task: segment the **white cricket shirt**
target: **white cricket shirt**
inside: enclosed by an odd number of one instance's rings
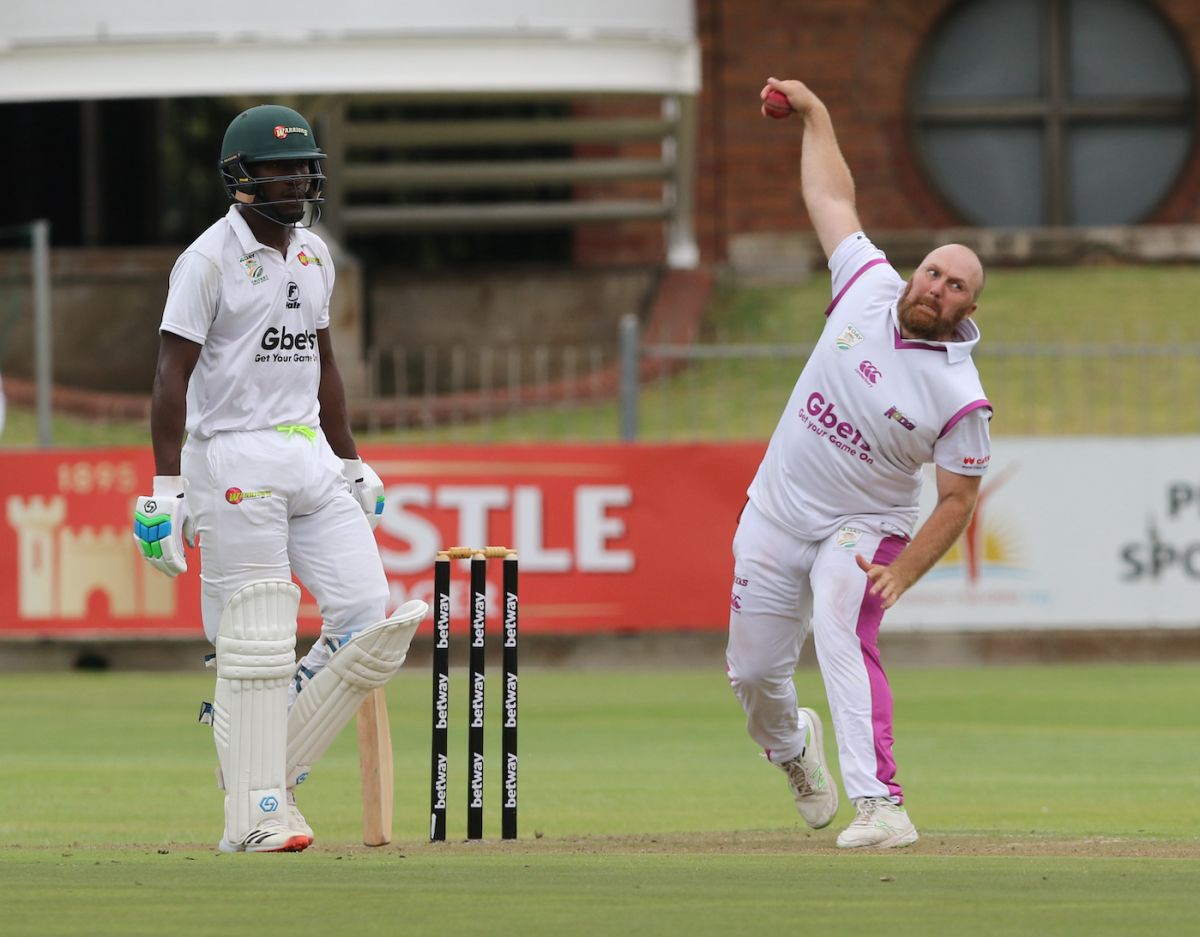
[[[923,464],[931,462],[960,475],[983,475],[990,459],[989,421],[992,412],[970,354],[980,334],[971,317],[963,319],[950,342],[911,341],[901,338],[896,308],[906,283],[861,231],[845,239],[829,258],[834,295],[819,342],[802,371],[747,493],[753,505],[769,518],[804,539],[823,539],[854,518],[873,519],[911,537],[917,519]]]
[[[294,229],[285,257],[257,241],[235,205],[179,256],[171,273],[161,329],[203,345],[188,386],[186,430],[191,437],[206,438],[217,432],[255,430],[285,425],[318,426],[320,365],[316,331],[329,326],[329,304],[334,282],[334,268],[325,242],[310,230]]]

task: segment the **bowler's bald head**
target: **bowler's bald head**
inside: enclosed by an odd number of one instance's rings
[[[969,247],[956,243],[941,245],[928,254],[922,264],[922,268],[932,265],[937,266],[947,278],[961,280],[970,291],[974,301],[977,301],[984,288],[986,279],[982,263],[976,253]]]

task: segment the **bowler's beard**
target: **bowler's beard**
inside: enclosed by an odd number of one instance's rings
[[[952,321],[942,317],[942,302],[930,296],[912,297],[914,285],[911,280],[897,304],[897,312],[902,331],[905,337],[929,341],[946,341],[951,339],[958,325],[967,314],[968,310],[960,310]]]

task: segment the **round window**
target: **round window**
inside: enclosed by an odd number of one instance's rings
[[[1181,170],[1192,147],[1193,93],[1190,63],[1174,33],[1153,6],[1139,0],[968,0],[954,7],[933,32],[914,76],[910,98],[916,147],[932,181],[968,223],[987,226],[1090,225],[1130,224],[1141,221],[1159,205]]]

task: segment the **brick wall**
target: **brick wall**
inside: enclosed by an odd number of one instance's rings
[[[585,265],[658,265],[665,261],[665,243],[662,223],[656,221],[599,222],[580,226],[573,231],[576,262]],[[656,96],[624,96],[585,99],[575,104],[575,116],[584,119],[627,118],[658,118],[662,116],[662,100]],[[662,184],[654,180],[589,183],[575,185],[575,198],[582,200],[590,199],[654,201],[662,198]],[[576,157],[586,159],[659,159],[662,153],[662,142],[652,140],[622,144],[582,144],[575,147]]]
[[[797,185],[801,136],[797,121],[767,121],[758,114],[757,96],[767,76],[802,78],[826,101],[857,184],[860,217],[868,230],[905,230],[955,226],[963,222],[930,185],[910,140],[906,106],[909,82],[924,42],[955,0],[696,0],[696,22],[702,53],[703,89],[699,107],[696,231],[705,263],[727,259],[730,238],[739,234],[793,231],[809,227]],[[661,225],[639,225],[633,232],[616,225],[582,234],[576,241],[579,262],[663,262],[664,251]],[[1200,222],[1200,147],[1196,147],[1179,180],[1149,222],[1175,224]],[[1200,63],[1200,5],[1191,0],[1153,0],[1180,37],[1193,63]]]

